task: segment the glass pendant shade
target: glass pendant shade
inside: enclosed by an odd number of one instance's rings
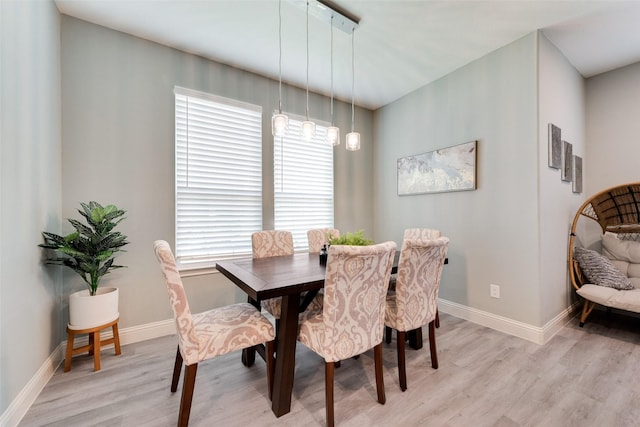
[[[309,120],[308,120],[301,123],[301,134],[304,140],[309,141],[311,141],[315,135],[316,131],[316,126],[314,122]]]
[[[340,132],[338,127],[334,126],[331,126],[326,129],[326,140],[325,138],[326,143],[330,144],[335,146],[340,144]]]
[[[358,132],[354,132],[352,131],[346,135],[346,149],[349,151],[356,151],[360,149],[360,135]]]
[[[272,115],[272,132],[274,136],[284,136],[285,133],[288,127],[288,116],[284,114],[281,113]]]

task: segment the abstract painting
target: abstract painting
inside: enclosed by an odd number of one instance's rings
[[[397,187],[398,195],[406,195],[469,190],[476,190],[476,174],[477,140],[466,143],[444,148],[429,152],[401,158],[397,160]]]
[[[561,180],[567,182],[571,182],[572,178],[573,158],[572,148],[572,144],[566,141],[563,141],[562,160],[561,176]]]
[[[573,193],[582,193],[582,158],[578,156],[574,155],[573,157],[572,180],[572,189]]]
[[[559,169],[561,168],[562,150],[561,129],[553,124],[549,123],[548,126],[548,166],[552,168]]]

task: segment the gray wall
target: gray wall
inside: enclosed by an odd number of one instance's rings
[[[263,106],[263,132],[265,228],[273,228],[273,178],[272,165],[273,149],[270,125],[271,112],[278,106],[278,85],[275,81],[70,17],[62,16],[63,157],[62,161],[63,211],[64,217],[75,216],[78,202],[91,200],[116,204],[129,212],[121,230],[132,242],[118,261],[129,268],[115,271],[104,279],[104,285],[117,285],[120,289],[121,328],[169,319],[171,315],[164,285],[152,249],[153,240],[164,239],[174,244],[174,86],[181,86]],[[357,108],[357,126],[362,136],[362,149],[357,152],[346,152],[343,141],[335,150],[335,225],[346,232],[363,228],[370,236],[373,232],[372,199],[372,112]],[[247,298],[218,273],[184,278],[185,286],[195,312]],[[283,90],[283,109],[294,114],[305,114],[305,90],[284,85]],[[311,93],[310,110],[313,118],[329,120],[329,99]],[[350,105],[338,101],[335,107],[337,125],[345,132],[350,126]],[[65,273],[65,296],[82,287],[79,279]]]
[[[539,111],[539,148],[538,152],[539,172],[539,278],[538,282],[541,316],[540,325],[544,325],[569,306],[576,299],[567,275],[568,238],[571,222],[576,211],[585,199],[584,187],[586,183],[583,178],[583,193],[579,194],[573,193],[571,183],[561,181],[559,170],[548,167],[548,124],[552,123],[561,128],[562,138],[573,145],[573,153],[583,158],[583,173],[587,177],[589,171],[584,165],[586,158],[585,113],[585,82],[582,77],[560,52],[543,34],[539,35]]]
[[[403,229],[410,227],[428,227],[440,229],[451,241],[448,255],[450,263],[444,270],[440,293],[443,299],[533,325],[540,325],[538,282],[538,194],[537,49],[536,34],[531,34],[500,49],[376,111],[374,120],[376,152],[374,160],[375,178],[375,239],[401,240]],[[477,190],[472,191],[397,197],[396,184],[396,158],[478,139]],[[501,285],[501,299],[492,299],[489,295],[489,283]]]
[[[640,62],[604,74],[587,79],[586,113],[587,117],[587,157],[586,165],[589,171],[586,183],[586,194],[590,195],[615,185],[640,181],[640,169],[638,165],[640,150]]]
[[[61,152],[60,63],[60,23],[58,13],[53,2],[34,2],[0,1],[0,258],[0,391],[0,412],[4,413],[12,402],[63,339],[59,300],[61,280],[60,273],[43,266],[41,261],[42,251],[37,244],[42,242],[40,232],[44,230],[59,231],[61,204],[60,160]]]

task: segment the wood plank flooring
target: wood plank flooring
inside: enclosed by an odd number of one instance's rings
[[[440,369],[431,369],[427,340],[422,351],[407,350],[408,391],[402,393],[398,387],[395,334],[391,345],[384,344],[384,377],[387,401],[385,405],[377,404],[372,351],[355,360],[347,360],[336,370],[335,391],[336,424],[340,426],[474,426],[581,426],[639,426],[640,420],[640,319],[595,311],[583,329],[579,328],[575,318],[547,344],[540,346],[445,314],[441,314],[441,328],[436,330]],[[177,341],[174,335],[122,347],[122,356],[114,356],[112,349],[102,350],[102,371],[94,372],[92,359],[84,356],[73,358],[71,372],[63,374],[61,365],[19,426],[155,426],[176,426],[182,379],[177,393],[170,393],[170,380]],[[324,372],[322,360],[303,346],[298,344],[292,412],[277,419],[273,414],[267,396],[264,362],[259,357],[252,369],[241,365],[239,352],[200,364],[189,426],[321,426],[325,425]]]

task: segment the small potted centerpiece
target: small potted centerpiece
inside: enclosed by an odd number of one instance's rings
[[[362,229],[354,233],[349,232],[339,237],[328,236],[328,245],[324,245],[320,252],[320,263],[325,266],[328,256],[328,247],[332,245],[342,245],[361,246],[365,246],[373,244],[373,241],[364,237],[364,233]]]
[[[56,255],[46,258],[46,264],[60,265],[68,267],[80,275],[86,284],[88,289],[70,294],[69,301],[70,325],[77,329],[91,328],[115,320],[118,316],[118,288],[99,288],[100,279],[111,270],[125,266],[114,264],[115,254],[122,251],[122,247],[128,244],[127,237],[114,229],[124,218],[125,211],[113,205],[104,206],[92,201],[87,204],[82,202],[78,212],[86,219],[86,224],[74,219],[67,219],[76,230],[65,236],[47,232],[42,232],[45,242],[40,247],[55,251]]]

